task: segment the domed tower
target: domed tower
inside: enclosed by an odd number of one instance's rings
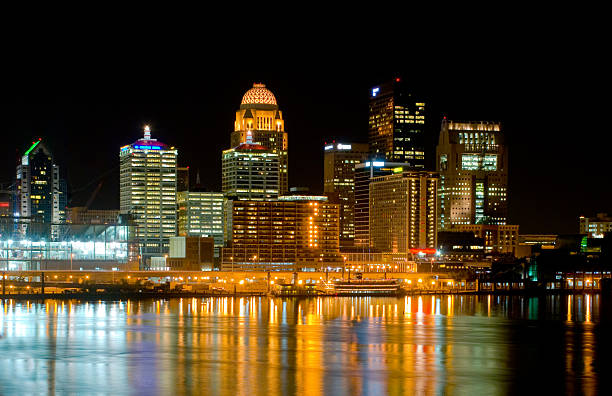
[[[281,195],[288,191],[288,141],[287,134],[284,129],[284,122],[281,111],[279,110],[275,96],[264,84],[255,83],[244,95],[239,109],[236,113],[234,130],[231,135],[231,146],[234,147],[247,142],[247,135],[250,130],[253,142],[259,144],[278,154],[280,163],[279,176],[279,194]]]

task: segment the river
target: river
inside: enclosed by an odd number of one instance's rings
[[[504,296],[452,295],[391,298],[366,297],[285,299],[263,297],[109,301],[0,301],[0,394],[205,395],[343,395],[458,394],[462,395],[531,394],[597,394],[606,391],[612,379],[611,335],[612,303],[597,294],[568,296]]]

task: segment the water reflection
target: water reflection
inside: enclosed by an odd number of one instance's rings
[[[417,296],[398,298],[354,298],[276,299],[264,297],[212,298],[105,302],[47,301],[43,303],[7,300],[1,303],[0,328],[0,394],[22,393],[183,394],[211,393],[233,395],[308,394],[313,396],[327,394],[498,394],[540,391],[553,394],[597,393],[603,379],[598,375],[608,362],[606,327],[600,319],[600,310],[609,308],[599,295],[523,297],[497,296]]]

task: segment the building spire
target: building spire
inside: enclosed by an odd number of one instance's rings
[[[149,125],[145,125],[144,128],[144,139],[146,140],[150,140],[151,138],[151,134],[150,127]]]

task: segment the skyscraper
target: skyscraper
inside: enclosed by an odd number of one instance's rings
[[[424,168],[426,151],[425,126],[425,103],[410,92],[405,82],[397,78],[391,81],[372,88],[370,93],[369,108],[369,136],[370,150],[374,158],[394,162],[408,163],[416,168]]]
[[[175,148],[151,138],[151,132],[149,127],[145,126],[143,138],[129,145],[123,146],[120,151],[120,210],[121,214],[131,215],[136,227],[134,238],[141,248],[141,262],[147,267],[147,259],[153,256],[160,256],[168,251],[170,237],[176,235],[177,212],[176,207],[177,181],[177,160],[178,152]]]
[[[369,187],[370,193],[370,212],[369,216],[370,232],[370,246],[378,252],[391,253],[408,253],[412,249],[428,249],[436,248],[437,236],[437,200],[438,176],[435,172],[419,171],[403,171],[391,175],[375,177],[371,180]]]
[[[437,169],[440,174],[439,207],[439,230],[450,230],[453,225],[476,224],[507,225],[508,151],[500,124],[491,122],[455,122],[444,119],[437,148]]]
[[[362,249],[370,249],[370,229],[369,216],[370,206],[369,202],[370,196],[370,182],[374,177],[383,176],[400,173],[406,170],[412,169],[411,164],[402,163],[379,161],[366,161],[355,166],[355,207],[354,211],[355,221],[355,241],[354,245]]]
[[[257,143],[253,143],[249,132],[245,143],[240,143],[237,147],[223,151],[222,158],[222,191],[228,198],[249,199],[269,199],[278,197],[280,188],[279,183],[280,162],[279,154]]]
[[[340,244],[342,247],[347,246],[353,246],[355,235],[354,217],[355,199],[355,166],[365,160],[368,154],[369,149],[368,144],[352,143],[350,144],[333,142],[324,146],[324,192],[330,198],[330,202],[338,202],[340,211]]]
[[[66,183],[60,179],[59,168],[54,162],[53,156],[40,139],[32,144],[22,157],[17,167],[16,179],[17,201],[16,209],[20,224],[19,228],[22,233],[42,237],[50,237],[55,241],[59,236],[59,224],[65,222],[66,190]]]
[[[288,138],[284,128],[284,122],[274,94],[263,84],[254,84],[244,95],[239,109],[236,113],[234,130],[231,134],[231,148],[247,142],[247,134],[250,130],[253,141],[265,147],[278,156],[279,160],[279,194],[282,195],[288,191]]]

